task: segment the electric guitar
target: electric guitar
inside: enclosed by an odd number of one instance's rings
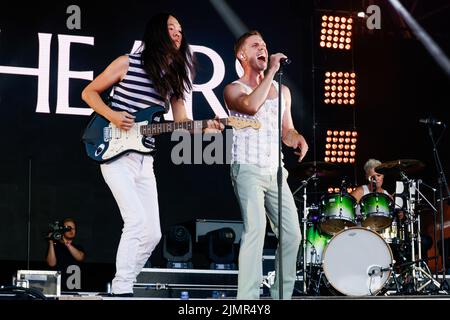
[[[141,111],[134,113],[135,119],[135,124],[130,130],[126,131],[119,128],[102,116],[96,113],[89,122],[82,137],[88,157],[99,163],[105,163],[113,160],[125,153],[131,152],[135,152],[143,154],[150,154],[155,150],[154,145],[148,144],[148,137],[154,136],[165,133],[169,133],[178,130],[186,130],[192,133],[202,132],[202,129],[207,127],[207,120],[190,121],[180,122],[160,122],[165,109],[161,106],[152,106]],[[217,120],[226,126],[231,126],[236,129],[241,129],[247,127],[251,127],[255,129],[260,129],[260,124],[257,119],[249,117],[241,117],[230,116],[230,117]]]

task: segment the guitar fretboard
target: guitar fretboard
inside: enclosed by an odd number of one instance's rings
[[[207,120],[197,120],[193,121],[173,122],[153,124],[145,125],[140,127],[141,134],[145,136],[154,135],[172,132],[176,130],[186,130],[192,133],[201,132],[203,128],[207,128]],[[228,117],[223,119],[218,119],[223,125],[228,125]]]

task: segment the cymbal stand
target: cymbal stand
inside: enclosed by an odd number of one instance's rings
[[[427,198],[422,195],[422,197],[432,209],[433,211],[433,227],[434,239],[438,239],[437,234],[437,227],[438,229],[437,218],[438,212],[437,208],[433,206]],[[424,186],[433,192],[433,202],[435,205],[436,201],[436,193],[437,189],[431,186],[419,179],[418,182],[418,186],[422,185]],[[435,267],[434,274],[435,278],[438,279],[438,273],[439,275],[438,266],[438,257],[436,254],[434,258],[435,263]],[[436,253],[438,252],[437,245],[437,241],[434,241],[434,244],[432,244],[434,247],[434,252]]]
[[[404,181],[408,183],[408,198],[406,202],[407,204],[408,226],[411,244],[411,259],[413,263],[411,264],[412,270],[412,278],[415,291],[419,292],[425,289],[431,283],[439,290],[441,284],[432,276],[428,266],[422,259],[421,242],[420,227],[421,229],[420,220],[420,215],[415,216],[415,206],[418,201],[420,196],[427,201],[432,208],[435,209],[422,193],[420,191],[415,181],[408,178],[404,172],[400,171],[400,175]],[[418,249],[418,259],[416,259],[415,242],[417,243]],[[415,224],[417,221],[417,232],[415,229]],[[417,201],[415,196],[417,193]],[[425,265],[425,269],[421,267]],[[420,282],[425,282],[421,284]]]
[[[307,242],[306,235],[307,229],[308,215],[309,211],[307,207],[307,185],[311,179],[316,179],[316,172],[312,176],[307,179],[302,181],[300,187],[293,192],[293,196],[303,188],[303,212],[302,225],[303,229],[302,236],[302,248],[303,256],[302,254],[303,260],[302,272],[303,280],[303,294],[307,293],[306,270],[307,261],[306,254]]]

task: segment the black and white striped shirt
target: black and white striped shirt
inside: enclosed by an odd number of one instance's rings
[[[144,70],[141,58],[141,53],[129,54],[129,65],[128,70],[123,80],[118,83],[114,86],[114,93],[112,99],[112,108],[117,109],[124,110],[128,112],[133,113],[149,107],[156,104],[164,107],[168,112],[168,104],[164,98],[156,91],[152,82],[149,78],[147,72]]]

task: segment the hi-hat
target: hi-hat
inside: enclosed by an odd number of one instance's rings
[[[412,159],[401,159],[399,160],[389,161],[382,164],[374,168],[375,172],[382,174],[393,174],[401,172],[409,174],[417,172],[425,167],[424,163],[418,160]]]
[[[291,175],[298,177],[302,179],[308,178],[316,174],[316,177],[337,177],[340,173],[340,168],[335,164],[327,162],[314,161],[312,162],[306,162],[302,163],[295,168],[290,171]]]

